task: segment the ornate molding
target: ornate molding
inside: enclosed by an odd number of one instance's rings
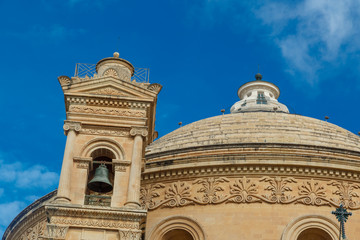
[[[103,106],[116,107],[120,107],[136,109],[145,109],[149,107],[150,107],[150,103],[146,102],[138,102],[122,100],[112,99],[107,98],[103,97],[93,97],[73,96],[68,96],[67,95],[66,100],[67,105],[72,104],[85,104],[89,106]]]
[[[146,212],[142,210],[134,211],[115,211],[110,208],[108,209],[103,208],[99,209],[95,207],[78,208],[62,207],[54,205],[46,205],[46,211],[50,220],[50,223],[55,223],[54,217],[62,217],[65,219],[69,218],[72,219],[82,218],[86,217],[88,220],[91,219],[97,220],[102,219],[118,221],[120,220],[122,221],[137,222],[141,220],[142,218],[146,216]],[[55,221],[60,221],[59,219]],[[60,224],[62,222],[57,222]]]
[[[58,217],[54,217],[50,220],[52,224],[60,224],[73,226],[92,227],[97,227],[115,229],[123,228],[132,229],[138,229],[139,227],[139,223],[128,222],[124,222],[105,219],[90,219],[83,217],[85,218],[74,218]]]
[[[114,136],[129,136],[129,130],[125,128],[114,128],[92,127],[88,127],[88,126],[81,129],[80,133],[84,134],[93,135],[97,135]]]
[[[133,136],[140,135],[144,137],[145,137],[149,134],[148,133],[147,127],[133,127],[130,131],[130,135]]]
[[[179,181],[165,184],[157,183],[144,185],[140,190],[141,194],[140,200],[141,204],[144,209],[152,210],[161,207],[180,207],[188,205],[202,205],[228,203],[237,203],[237,204],[257,202],[271,204],[300,204],[318,206],[326,205],[338,207],[341,203],[348,208],[354,210],[360,209],[360,202],[355,199],[360,197],[360,184],[344,181],[329,181],[311,179],[309,180],[302,180],[291,177],[278,176],[272,177],[268,176],[253,178],[249,178],[244,176],[239,178],[215,177],[202,178],[192,181]]]
[[[195,166],[188,164],[179,168],[177,164],[173,169],[169,168],[166,169],[158,167],[166,166],[167,161],[162,161],[160,162],[152,162],[150,163],[157,167],[147,168],[146,172],[142,173],[142,180],[146,181],[155,179],[159,181],[163,181],[177,177],[181,178],[185,175],[192,178],[206,177],[210,174],[213,176],[222,176],[225,174],[230,176],[247,175],[277,175],[300,176],[307,176],[310,178],[316,178],[320,177],[325,178],[334,178],[352,181],[358,181],[360,174],[356,171],[344,169],[338,169],[313,166],[273,165],[246,165],[242,164],[234,165],[233,161],[231,165],[225,164],[213,165]]]
[[[80,132],[81,128],[81,123],[79,122],[68,121],[66,120],[63,126],[63,128],[66,135],[68,131],[73,130],[77,133]]]
[[[120,161],[114,161],[113,164],[114,162],[114,167],[115,171],[122,172],[126,172],[127,168],[130,166],[131,162],[132,161],[128,161],[122,160]]]
[[[77,105],[71,105],[69,108],[69,112],[82,113],[96,114],[109,115],[121,116],[130,117],[139,117],[143,118],[147,116],[145,111],[137,110],[126,109],[108,108],[101,108],[89,106]]]
[[[103,95],[109,95],[120,96],[133,97],[133,95],[127,94],[124,92],[114,88],[108,87],[100,89],[92,91],[91,91],[88,93]]]
[[[92,160],[92,158],[86,158],[74,157],[73,161],[75,162],[77,168],[81,169],[85,169],[89,170],[89,167]]]

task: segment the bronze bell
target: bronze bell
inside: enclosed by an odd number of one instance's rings
[[[113,187],[110,181],[109,180],[109,172],[105,164],[101,164],[96,170],[93,178],[87,185],[90,190],[97,192],[104,193],[112,191]]]

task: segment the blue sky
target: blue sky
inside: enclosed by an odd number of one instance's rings
[[[329,116],[329,121],[354,133],[360,131],[359,121],[360,65],[360,4],[358,0],[247,1],[225,0],[175,0],[153,1],[77,0],[27,1],[0,1],[0,46],[1,50],[0,65],[1,74],[0,105],[2,112],[0,123],[2,127],[0,143],[0,236],[10,222],[24,207],[57,187],[65,142],[62,127],[65,116],[63,94],[56,78],[61,75],[73,76],[76,63],[95,63],[102,58],[112,56],[113,51],[118,51],[121,57],[130,61],[136,67],[147,67],[151,69],[150,81],[164,85],[158,101],[156,129],[161,136],[177,128],[180,121],[184,124],[219,114],[223,107],[228,113],[232,104],[238,100],[236,93],[239,86],[246,82],[254,79],[258,64],[264,80],[277,84],[281,91],[280,101],[288,106],[291,112],[320,119]]]

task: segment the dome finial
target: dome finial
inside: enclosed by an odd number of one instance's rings
[[[255,76],[255,79],[258,80],[262,80],[262,75],[259,73],[258,72]]]
[[[119,53],[118,52],[114,52],[113,55],[114,58],[119,58]]]
[[[255,76],[255,79],[258,80],[262,80],[262,75],[260,74],[259,67],[259,63],[258,65],[258,72]]]

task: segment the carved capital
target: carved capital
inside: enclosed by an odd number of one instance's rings
[[[148,131],[146,127],[134,127],[130,130],[130,134],[131,136],[135,136],[139,135],[145,137],[148,135]]]
[[[65,122],[63,127],[65,135],[67,135],[67,132],[71,130],[74,130],[77,134],[81,129],[81,124],[80,122],[66,121]]]
[[[121,161],[116,161],[112,162],[114,163],[114,168],[116,172],[126,172],[126,171],[128,167],[131,163],[131,161],[119,160]]]
[[[77,168],[81,169],[85,169],[89,170],[89,168],[92,158],[85,158],[75,157],[74,160],[75,163]]]

